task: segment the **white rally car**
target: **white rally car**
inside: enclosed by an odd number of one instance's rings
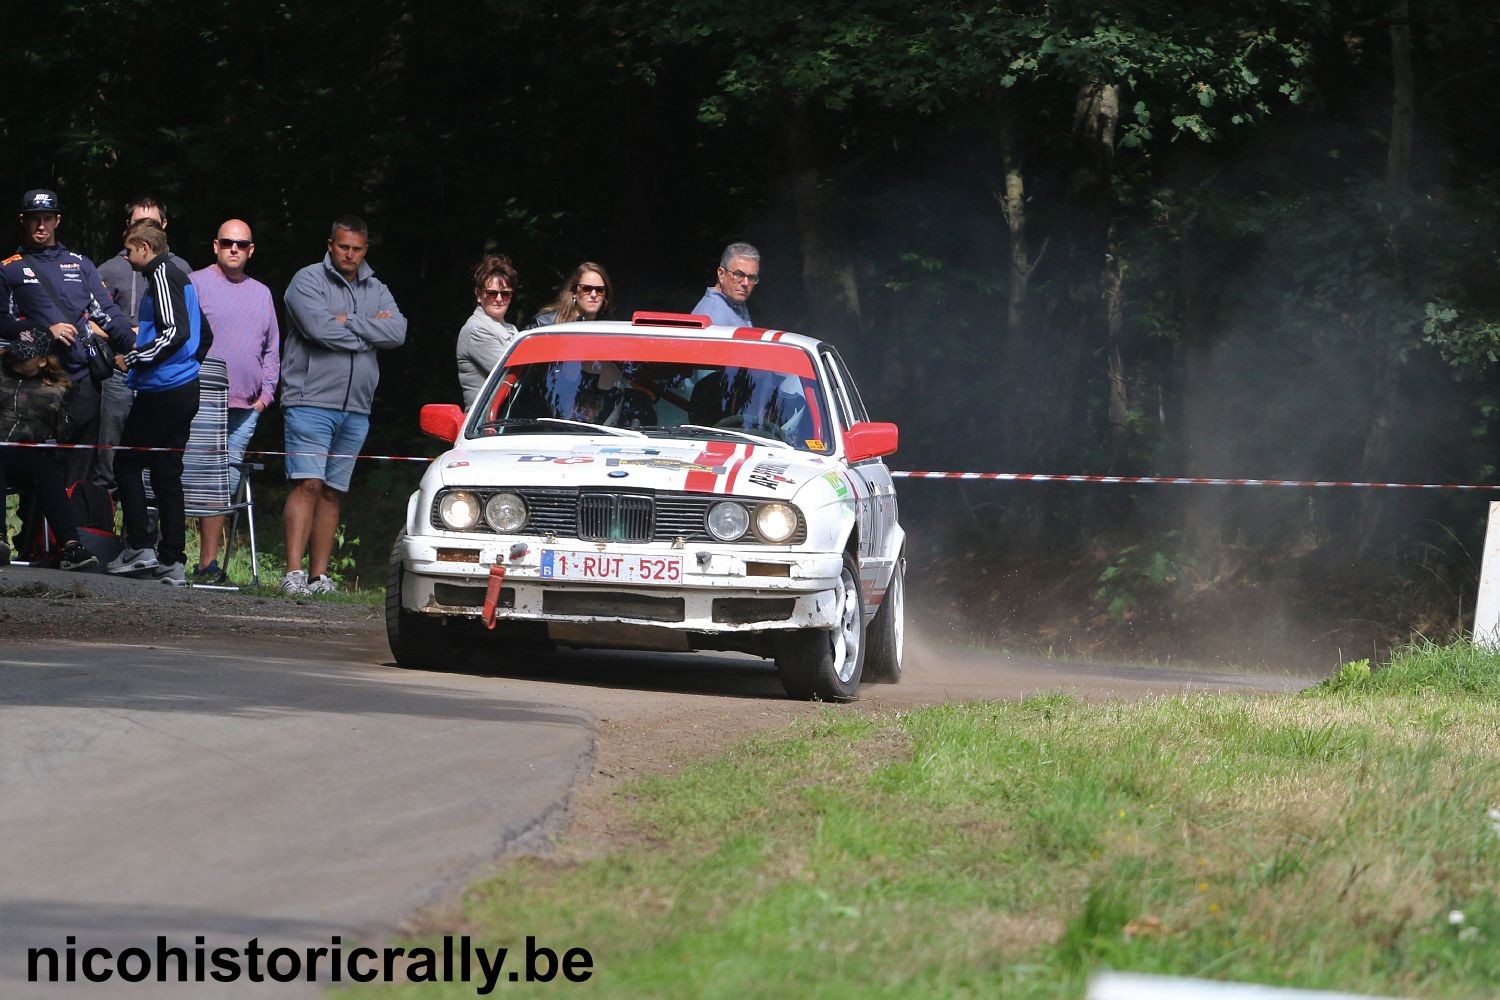
[[[533,638],[569,646],[673,651],[738,650],[774,659],[784,687],[794,698],[855,699],[861,681],[898,681],[903,653],[904,540],[892,478],[881,458],[897,449],[897,426],[870,421],[847,369],[831,345],[783,331],[710,326],[706,316],[640,313],[630,322],[586,322],[543,328],[516,341],[467,415],[454,405],[423,406],[422,429],[454,445],[431,464],[408,504],[405,526],[393,550],[386,605],[388,639],[398,665],[433,668],[492,628],[514,650]]]

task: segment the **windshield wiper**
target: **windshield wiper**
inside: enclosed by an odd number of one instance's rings
[[[601,431],[611,435],[641,438],[647,437],[644,433],[633,429],[610,426],[569,419],[544,417],[535,419],[537,423],[563,425]]]
[[[762,435],[738,429],[721,428],[692,424],[681,424],[674,427],[660,429],[669,433],[678,430],[690,430],[715,435],[722,435],[741,438],[756,443],[770,443],[780,446],[786,446],[786,441],[767,435]]]
[[[498,418],[484,422],[476,429],[481,430],[500,428],[508,430],[538,429],[540,424],[539,419],[529,418]]]
[[[551,430],[550,425],[560,425],[566,427],[601,431],[618,436],[645,437],[641,432],[631,429],[619,428],[566,419],[542,417],[544,418],[500,418],[482,423],[478,429],[482,430],[500,428],[511,431],[527,430],[532,431]]]

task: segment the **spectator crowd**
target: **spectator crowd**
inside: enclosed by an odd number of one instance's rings
[[[246,272],[256,249],[250,226],[240,218],[222,221],[211,243],[213,263],[196,271],[168,242],[169,212],[163,200],[145,195],[126,203],[120,252],[98,266],[60,241],[64,207],[55,191],[34,188],[22,196],[19,248],[0,263],[0,514],[7,489],[19,492],[23,533],[14,539],[20,554],[72,571],[94,569],[176,585],[228,582],[219,560],[224,544],[225,515],[202,516],[198,557],[188,565],[183,468],[191,428],[200,408],[200,371],[206,359],[218,359],[228,374],[226,450],[234,494],[260,416],[281,394],[289,491],[283,514],[287,564],[280,588],[291,595],[336,591],[329,564],[358,454],[369,432],[371,408],[380,377],[379,353],[403,346],[408,324],[393,295],[368,262],[369,228],[357,215],[333,220],[322,259],[297,271],[283,294],[284,336],[272,290]],[[488,253],[474,269],[474,309],[457,334],[456,372],[465,407],[470,406],[495,365],[516,339],[542,327],[609,317],[617,294],[606,268],[593,260],[580,263],[523,330],[507,318],[520,279],[509,257]],[[720,325],[753,326],[747,304],[760,279],[760,253],[748,243],[731,243],[720,257],[715,280],[692,310]],[[124,540],[102,552],[90,547],[79,514],[87,496],[119,501]],[[11,543],[0,539],[0,566],[11,561]],[[145,474],[158,512],[151,518]]]

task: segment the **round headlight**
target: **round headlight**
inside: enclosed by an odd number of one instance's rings
[[[719,541],[735,541],[744,535],[749,525],[749,516],[744,506],[738,503],[729,501],[721,501],[710,507],[707,514],[707,528],[711,535]]]
[[[478,495],[468,491],[453,491],[443,495],[438,506],[438,514],[445,528],[463,531],[472,529],[479,522],[481,510]]]
[[[782,503],[769,503],[761,505],[757,510],[755,517],[755,528],[761,538],[768,542],[778,544],[785,542],[793,536],[798,526],[798,514],[790,505]]]
[[[526,523],[528,511],[524,500],[515,493],[497,493],[489,498],[484,507],[485,522],[496,532],[509,533],[519,531]]]

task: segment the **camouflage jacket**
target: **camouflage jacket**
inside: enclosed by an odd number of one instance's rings
[[[50,382],[41,378],[20,378],[0,366],[0,441],[44,441],[58,439],[61,435],[66,412],[65,401],[69,386],[67,382]]]

